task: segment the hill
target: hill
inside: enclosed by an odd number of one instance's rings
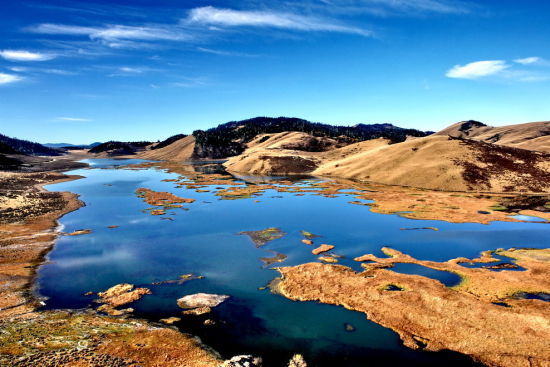
[[[0,134],[0,141],[3,145],[2,151],[10,150],[18,154],[34,155],[55,156],[62,154],[60,151],[45,146],[38,143],[33,142],[29,141],[10,137]]]
[[[450,126],[436,133],[438,135],[444,135],[458,138],[471,139],[484,142],[513,147],[539,151],[550,152],[550,122],[536,122],[496,127],[488,126],[480,122],[471,120],[457,123]]]
[[[438,135],[434,135],[392,144],[386,139],[377,139],[353,144],[325,152],[312,152],[280,148],[281,141],[250,148],[242,155],[229,159],[225,164],[227,169],[234,172],[265,175],[292,174],[306,174],[347,178],[389,184],[449,191],[537,192],[550,192],[550,154],[531,151],[475,141]]]
[[[312,122],[297,118],[280,117],[276,118],[258,117],[251,119],[226,123],[205,131],[199,130],[192,133],[196,140],[194,151],[195,158],[224,158],[241,154],[246,148],[246,144],[261,134],[271,134],[291,131],[302,132],[314,137],[324,137],[333,139],[342,144],[348,144],[378,138],[385,138],[395,143],[406,140],[408,136],[423,137],[432,133],[411,129],[406,129],[387,124],[374,124],[370,125],[360,124],[353,126],[337,126]]]
[[[48,143],[42,145],[52,148],[63,149],[91,149],[103,143],[100,142],[93,142],[95,143],[87,144],[81,144],[59,143]]]
[[[181,138],[172,137],[158,144],[152,146],[150,149],[140,153],[136,156],[142,159],[158,160],[181,161],[192,160],[195,144],[195,140],[194,136],[177,135]],[[164,143],[168,141],[170,143]]]
[[[107,156],[112,156],[133,155],[139,152],[144,151],[146,147],[153,143],[145,141],[137,142],[128,142],[112,141],[108,141],[108,142],[100,144],[90,149],[89,148],[89,153],[102,155]]]

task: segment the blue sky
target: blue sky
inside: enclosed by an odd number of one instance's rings
[[[232,0],[82,1],[41,0],[3,2],[0,21],[0,133],[42,142],[86,143],[109,140],[158,140],[177,133],[189,133],[225,122],[259,116],[293,116],[330,124],[386,123],[435,131],[459,120],[476,119],[493,125],[550,120],[550,2],[535,0],[306,0],[302,1]]]

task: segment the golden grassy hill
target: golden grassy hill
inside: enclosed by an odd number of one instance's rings
[[[268,143],[273,137],[264,140],[261,145],[256,144],[239,156],[231,158],[224,164],[229,171],[263,175],[292,174],[306,174],[347,178],[396,185],[451,191],[536,192],[550,192],[550,158],[549,154],[454,138],[441,135],[434,135],[390,145],[383,139],[370,140],[325,152],[310,152],[302,150],[280,148],[281,140],[273,141],[273,145]]]
[[[467,121],[454,124],[440,131],[435,135],[440,135],[471,139],[496,144],[531,150],[550,152],[550,122],[536,122],[496,127],[488,126],[475,121]]]
[[[156,160],[179,161],[183,161],[192,159],[194,149],[195,145],[195,139],[193,135],[189,135],[170,144],[162,148],[156,149],[150,149],[142,153],[138,154],[138,158],[145,159]]]

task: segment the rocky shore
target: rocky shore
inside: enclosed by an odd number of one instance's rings
[[[217,353],[203,345],[196,338],[173,329],[126,317],[118,318],[99,315],[90,310],[78,311],[39,311],[41,304],[32,291],[36,271],[60,234],[57,221],[62,216],[83,206],[75,194],[64,192],[50,192],[43,189],[44,185],[80,178],[76,176],[68,176],[56,171],[49,171],[47,166],[35,166],[25,172],[0,172],[0,330],[0,366],[181,366],[198,367],[219,366],[223,361]],[[56,169],[67,169],[82,166],[67,159],[67,165],[57,164]]]
[[[526,269],[522,271],[497,271],[489,267],[465,267],[463,263],[477,263],[488,264],[499,261],[489,251],[476,259],[459,258],[444,262],[422,261],[392,249],[384,248],[383,252],[390,257],[382,258],[369,254],[354,259],[362,262],[366,271],[358,272],[344,266],[309,263],[296,266],[279,268],[282,277],[271,283],[271,290],[290,299],[300,301],[312,301],[343,306],[348,309],[365,313],[367,318],[397,332],[407,347],[431,351],[450,350],[466,354],[489,366],[502,367],[533,366],[547,366],[550,359],[550,354],[546,344],[550,338],[550,312],[546,301],[536,295],[546,295],[550,293],[550,281],[547,276],[550,269],[550,249],[538,250],[521,249],[499,250],[496,254],[510,258],[514,265]],[[463,281],[451,289],[435,279],[391,271],[391,267],[398,263],[411,263],[439,270],[453,272],[461,276]]]

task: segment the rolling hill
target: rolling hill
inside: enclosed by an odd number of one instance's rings
[[[469,139],[500,145],[532,150],[542,151],[550,153],[550,122],[536,122],[496,127],[492,127],[476,121],[464,121],[452,125],[436,133],[438,135],[442,135],[460,138]]]
[[[260,144],[254,144],[241,155],[229,159],[224,165],[231,172],[265,175],[306,174],[338,177],[389,184],[449,191],[533,192],[550,192],[550,154],[471,140],[440,135],[427,136],[393,144],[389,140],[380,138],[357,143],[324,152],[312,152],[302,149],[287,149],[281,135],[273,135]]]
[[[55,149],[47,147],[41,144],[25,140],[10,137],[0,134],[0,141],[3,145],[2,150],[9,154],[37,155],[50,156],[56,156],[61,154],[61,152]],[[13,153],[8,153],[6,152],[11,150]]]

